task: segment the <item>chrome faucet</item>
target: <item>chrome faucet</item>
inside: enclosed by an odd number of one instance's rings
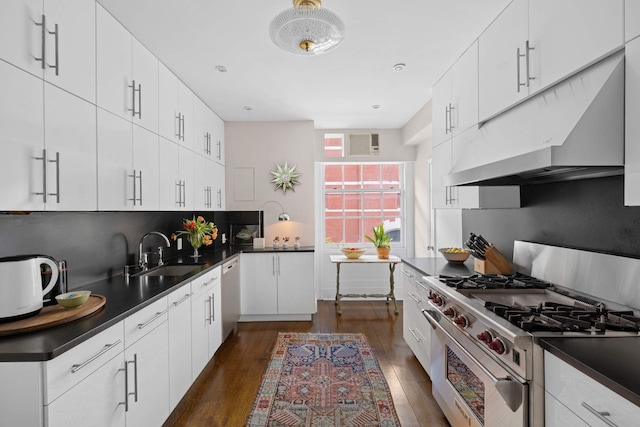
[[[139,244],[138,263],[139,267],[143,269],[147,269],[148,265],[148,254],[143,252],[143,243],[146,238],[152,235],[156,235],[160,236],[164,239],[166,243],[166,247],[170,247],[170,241],[168,237],[164,234],[160,232],[156,231],[151,232],[147,233],[140,239]],[[159,247],[159,258],[158,265],[163,265],[163,254],[162,247]]]

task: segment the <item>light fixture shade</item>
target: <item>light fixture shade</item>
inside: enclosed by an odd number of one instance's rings
[[[278,216],[279,221],[288,221],[290,220],[290,216],[285,212],[284,211]]]
[[[274,18],[270,26],[270,35],[273,42],[285,51],[296,54],[309,56],[322,54],[337,47],[342,41],[344,37],[344,25],[341,19],[331,11],[322,8],[310,6],[297,6],[284,11]]]

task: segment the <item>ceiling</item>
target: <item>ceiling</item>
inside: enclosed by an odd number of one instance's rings
[[[225,121],[280,121],[313,120],[317,129],[370,129],[401,128],[431,97],[431,87],[465,49],[511,0],[324,0],[323,6],[340,16],[345,25],[345,40],[336,50],[317,56],[301,56],[282,51],[271,42],[268,31],[271,20],[280,12],[292,6],[292,0],[98,0],[117,19]],[[399,62],[407,65],[403,72],[395,72],[392,67]],[[226,66],[227,73],[216,72],[216,65]]]

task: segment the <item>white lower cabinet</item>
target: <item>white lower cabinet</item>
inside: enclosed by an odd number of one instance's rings
[[[308,252],[288,253],[282,252],[272,253],[242,253],[241,272],[241,319],[248,320],[247,316],[260,315],[309,316],[317,311],[317,305],[314,280],[308,273],[314,271],[314,252]]]
[[[191,286],[192,295],[191,314],[191,327],[192,379],[196,378],[214,354],[222,342],[221,290],[221,268],[217,267],[206,274],[192,281]]]
[[[192,382],[191,338],[191,334],[185,332],[191,330],[191,286],[188,284],[171,293],[168,297],[169,361],[169,394],[170,411],[173,410],[189,388]]]
[[[430,327],[427,321],[423,316],[421,310],[426,303],[426,299],[428,291],[420,285],[420,280],[421,274],[416,270],[403,264],[402,274],[403,276],[403,287],[407,296],[404,300],[403,323],[404,327],[403,334],[403,338],[427,373],[430,371]]]
[[[640,418],[640,408],[634,404],[549,352],[544,351],[544,377],[546,394],[553,396],[554,400],[545,399],[545,427],[557,427],[584,425],[597,426],[632,426],[637,425]],[[568,414],[569,410],[573,415]]]

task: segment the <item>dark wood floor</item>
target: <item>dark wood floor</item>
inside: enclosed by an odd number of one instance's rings
[[[318,312],[310,322],[268,322],[240,323],[237,330],[223,344],[165,423],[164,427],[177,426],[200,427],[243,426],[247,420],[277,337],[278,332],[325,332],[344,333],[359,332],[364,333],[379,362],[390,388],[399,418],[404,427],[420,426],[439,427],[450,426],[431,395],[431,384],[429,378],[405,342],[402,335],[402,314],[393,314],[393,305],[387,305],[382,301],[342,301],[342,315],[337,315],[332,301],[318,301]]]

